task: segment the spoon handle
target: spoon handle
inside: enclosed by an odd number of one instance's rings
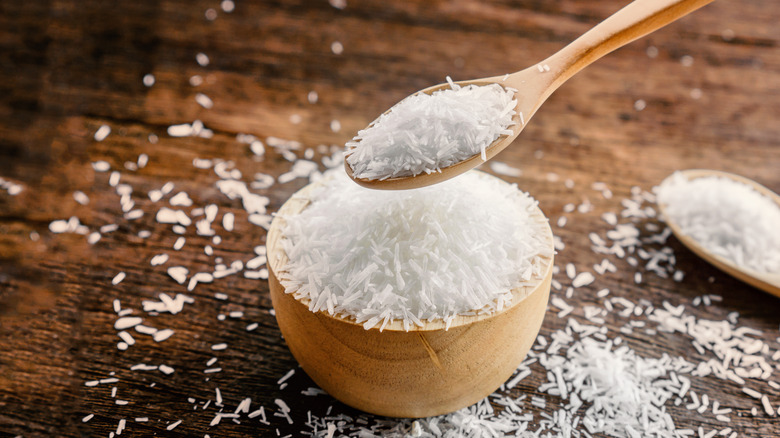
[[[550,93],[575,74],[587,66],[609,53],[674,21],[709,3],[714,0],[635,0],[541,63],[541,65],[547,64],[555,74],[555,79],[551,82]]]

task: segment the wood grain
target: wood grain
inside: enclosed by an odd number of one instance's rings
[[[25,187],[16,197],[0,189],[0,436],[107,436],[124,417],[129,423],[122,436],[268,436],[301,435],[308,411],[321,416],[333,405],[332,411],[357,417],[360,413],[325,396],[300,395],[313,384],[297,366],[277,327],[266,282],[231,276],[188,292],[196,301],[179,314],[148,317],[153,325],[175,329],[176,334],[162,344],[136,334],[136,346],[118,351],[113,300],[141,315],[141,300],[156,298],[159,292],[187,292],[149,262],[156,253],[169,253],[168,266],[185,265],[196,271],[210,269],[214,262],[202,250],[209,243],[226,262],[251,259],[254,246],[265,243],[265,230],[250,224],[239,200],[227,200],[215,187],[214,171],[193,168],[194,157],[234,160],[247,182],[256,171],[279,177],[291,164],[270,146],[261,160],[235,138],[238,133],[300,141],[304,148],[340,144],[404,96],[451,76],[456,80],[501,75],[545,58],[621,7],[618,1],[353,1],[342,11],[323,1],[237,2],[234,13],[224,13],[217,2],[172,0],[120,2],[51,0],[0,3],[0,176]],[[592,252],[586,235],[610,229],[599,217],[605,212],[618,212],[634,186],[648,190],[677,169],[708,168],[740,174],[780,193],[780,59],[778,27],[780,7],[776,2],[721,0],[609,55],[571,79],[550,98],[515,143],[496,158],[524,171],[519,178],[504,178],[534,195],[553,224],[563,215],[569,222],[552,230],[567,246],[556,256],[559,267],[571,262],[584,271],[604,258]],[[670,238],[684,281],[680,283],[647,275],[641,285],[632,282],[633,268],[620,260],[618,273],[607,273],[589,288],[580,288],[569,302],[578,305],[572,316],[583,320],[582,306],[602,304],[595,292],[604,287],[633,301],[682,303],[696,318],[718,320],[739,311],[739,325],[757,329],[772,351],[778,349],[777,300],[718,271]],[[176,235],[152,218],[159,207],[147,195],[170,180],[200,207],[212,203],[236,216],[236,228],[232,233],[215,226],[222,244],[188,231],[185,248],[172,250]],[[734,409],[730,426],[742,436],[777,436],[779,423],[730,381],[695,379],[694,391],[716,395],[723,406]],[[287,400],[295,424],[270,414],[268,423],[223,419],[219,427],[208,427],[216,408],[200,409],[206,400],[214,400],[217,386],[230,412],[246,397],[276,413],[275,399]],[[633,333],[621,336],[640,355],[658,358],[662,353],[704,361],[713,355],[698,353],[685,335]],[[133,198],[146,215],[137,221],[125,221],[108,174],[93,172],[90,162],[106,159],[133,188]],[[92,229],[115,222],[121,227],[90,246],[82,235],[49,233],[49,222],[74,216]],[[725,425],[682,407],[669,407],[678,427],[716,429]],[[172,138],[165,133],[168,126],[198,119],[214,132],[213,138]],[[307,182],[299,179],[263,190],[273,211]],[[534,395],[546,376],[537,368],[513,392]],[[551,307],[540,332],[545,338],[565,325]],[[175,373],[129,371],[137,363],[171,365]],[[588,199],[594,207],[588,214],[562,212],[565,205]],[[692,307],[691,300],[706,293],[724,297],[717,305]],[[142,153],[150,155],[149,165],[135,172],[124,168]],[[83,382],[108,377],[114,371],[121,382],[89,388]],[[608,200],[589,187],[597,181],[606,183],[615,196]],[[614,334],[626,321],[609,313],[605,324]],[[198,92],[209,95],[215,106],[206,110],[193,100]],[[92,135],[105,123],[113,130],[103,142],[95,142]],[[71,196],[77,189],[89,194],[89,205],[78,205]],[[203,374],[211,357],[217,357],[222,373]],[[276,382],[291,369],[297,370],[284,389]],[[200,66],[194,58],[201,51],[210,57],[209,66]],[[341,41],[345,52],[338,56],[330,50],[332,42]],[[777,402],[780,392],[764,385],[762,390]],[[111,280],[121,270],[128,276],[114,287]],[[146,73],[157,78],[153,87],[142,85]],[[243,318],[218,318],[232,311],[243,311]],[[218,13],[214,22],[204,18],[209,7]],[[225,351],[211,351],[212,344],[229,343]],[[317,104],[307,102],[309,91],[318,92]],[[341,131],[330,130],[331,120],[340,120]],[[193,75],[203,78],[200,86],[189,85]],[[169,432],[165,427],[178,419],[184,422]],[[130,421],[137,417],[150,417],[146,424]],[[80,420],[92,412],[96,416],[86,424]],[[544,412],[557,409],[551,398]],[[538,420],[541,410],[527,406]]]

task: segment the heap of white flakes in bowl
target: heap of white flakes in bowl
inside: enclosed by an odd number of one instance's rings
[[[430,187],[406,191],[377,192],[358,186],[341,173],[334,175],[312,197],[311,204],[299,214],[285,218],[283,248],[289,259],[286,269],[288,276],[282,282],[288,292],[309,301],[310,310],[351,316],[368,328],[400,319],[407,328],[430,319],[451,320],[454,316],[482,309],[489,311],[500,310],[512,300],[512,289],[530,284],[542,274],[539,259],[551,256],[550,244],[546,242],[547,224],[530,215],[538,204],[530,196],[496,178],[474,171],[452,180]]]

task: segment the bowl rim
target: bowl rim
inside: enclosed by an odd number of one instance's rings
[[[512,299],[510,304],[497,311],[477,311],[472,314],[459,314],[454,316],[449,324],[443,319],[423,320],[423,326],[412,325],[406,328],[402,320],[394,319],[381,330],[379,324],[367,330],[374,330],[394,332],[421,332],[452,329],[496,317],[517,306],[529,296],[542,288],[547,278],[552,276],[555,254],[553,233],[548,219],[536,203],[531,214],[537,222],[545,226],[545,240],[550,251],[550,256],[540,256],[540,263],[546,264],[542,274],[531,277],[532,284],[512,289]],[[269,281],[276,281],[283,290],[283,293],[290,296],[309,311],[310,298],[298,297],[293,293],[288,292],[280,280],[286,272],[284,268],[289,260],[281,244],[283,238],[282,230],[286,224],[285,217],[297,214],[304,210],[312,201],[312,192],[324,185],[328,177],[322,180],[308,184],[294,193],[281,207],[276,213],[267,234],[266,244],[267,252],[267,264],[270,274]],[[363,323],[359,323],[354,316],[345,314],[331,314],[326,311],[320,310],[315,313],[342,323],[357,326],[364,330]],[[475,169],[468,172],[474,172],[485,178],[493,178],[505,184],[511,184],[498,177]]]

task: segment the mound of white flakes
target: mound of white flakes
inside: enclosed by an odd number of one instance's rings
[[[665,205],[669,219],[679,224],[683,233],[690,236],[711,252],[730,260],[738,265],[760,272],[780,273],[780,207],[770,199],[747,185],[724,177],[706,177],[689,180],[681,173],[677,173],[657,188],[659,202]]]
[[[462,88],[448,79],[451,88],[437,91],[431,94],[419,93],[406,98],[394,106],[367,128],[358,132],[357,136],[347,143],[346,159],[356,178],[385,180],[394,177],[403,177],[435,172],[480,153],[485,160],[485,149],[500,136],[510,134],[517,102],[514,98],[514,90],[505,88],[497,84],[482,86],[470,85]]]
[[[287,292],[309,300],[311,310],[353,316],[368,329],[378,325],[382,328],[394,320],[401,320],[407,329],[425,320],[443,318],[448,324],[456,315],[481,310],[499,310],[510,302],[513,288],[533,283],[547,266],[541,259],[552,254],[551,242],[547,242],[548,224],[531,214],[536,208],[536,201],[515,187],[478,172],[470,172],[448,182],[420,189],[405,191],[374,191],[356,185],[341,173],[334,174],[313,196],[312,203],[299,214],[286,217],[283,247],[290,260],[281,280]]]

